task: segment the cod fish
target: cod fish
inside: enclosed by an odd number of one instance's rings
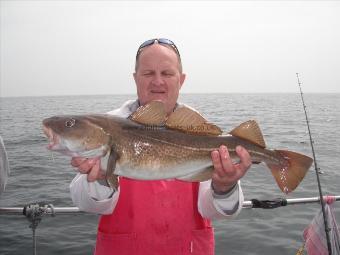
[[[140,107],[126,119],[108,114],[76,115],[55,116],[43,120],[43,131],[49,139],[48,149],[71,156],[77,156],[89,158],[101,158],[101,168],[106,171],[106,179],[109,185],[114,188],[118,187],[117,176],[122,176],[135,179],[144,180],[177,179],[185,181],[194,182],[209,180],[213,169],[211,158],[211,152],[218,149],[222,145],[226,145],[233,161],[240,160],[235,152],[236,146],[241,145],[250,153],[253,163],[265,163],[271,171],[280,189],[285,193],[293,191],[300,183],[313,162],[311,158],[296,152],[284,150],[271,150],[267,149],[259,127],[254,120],[247,121],[226,134],[217,126],[203,118],[199,113],[187,107],[179,107],[167,117],[163,103],[158,101],[154,101]]]

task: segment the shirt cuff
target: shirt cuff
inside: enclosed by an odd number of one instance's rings
[[[231,196],[236,190],[238,185],[237,183],[229,190],[227,192],[221,193],[216,192],[212,184],[212,181],[211,184],[211,188],[213,197],[217,199],[225,199]]]
[[[242,205],[243,201],[243,196],[240,185],[238,182],[228,193],[224,194],[215,194],[213,190],[214,189],[211,189],[211,193],[213,198],[213,204],[217,211],[223,215],[230,216],[235,216],[239,213],[241,209],[240,205]]]

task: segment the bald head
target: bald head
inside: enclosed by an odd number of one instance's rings
[[[170,58],[176,57],[178,69],[181,74],[183,70],[180,56],[177,53],[173,47],[169,45],[163,44],[155,43],[153,44],[145,47],[139,50],[139,52],[137,55],[135,65],[135,73],[139,67],[140,63],[140,59],[146,54],[149,58],[151,54],[156,55],[162,55],[167,57]]]

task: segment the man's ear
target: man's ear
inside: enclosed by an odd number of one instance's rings
[[[133,77],[134,79],[136,84],[136,72],[133,73]]]
[[[181,88],[185,80],[186,76],[186,74],[182,73],[180,76],[180,88]]]

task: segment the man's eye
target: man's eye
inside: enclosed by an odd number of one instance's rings
[[[163,73],[164,76],[169,77],[175,75],[171,72],[167,72]]]

